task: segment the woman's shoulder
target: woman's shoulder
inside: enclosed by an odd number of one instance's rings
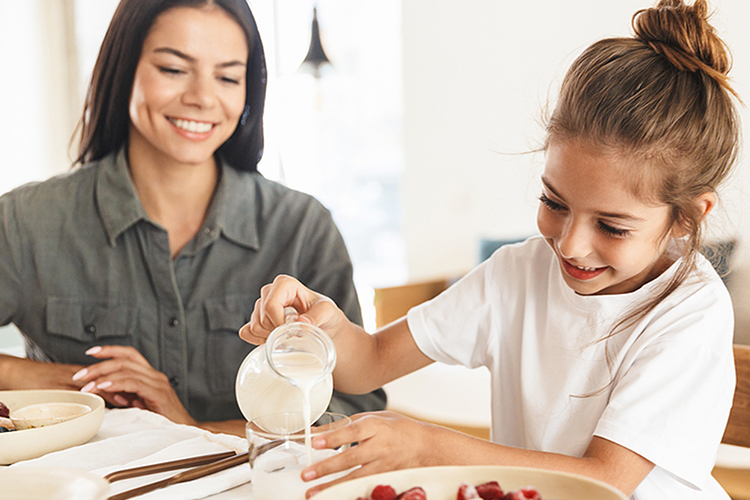
[[[93,190],[98,163],[92,163],[54,176],[42,181],[33,181],[17,187],[7,192],[0,197],[0,204],[11,204],[19,209],[36,210],[52,215],[47,212],[59,206],[67,204],[87,190],[87,186]],[[72,192],[76,196],[71,196]]]
[[[229,176],[228,181],[234,185],[234,189],[238,189],[242,192],[247,193],[252,192],[256,206],[264,213],[272,212],[305,213],[311,212],[320,215],[329,213],[328,209],[316,198],[309,194],[289,187],[279,182],[271,180],[256,172],[246,172],[229,169]]]

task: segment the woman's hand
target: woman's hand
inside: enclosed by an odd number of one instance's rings
[[[84,385],[81,391],[94,393],[99,395],[112,405],[122,407],[137,407],[147,409],[160,414],[177,423],[197,425],[196,421],[190,416],[172,387],[168,378],[165,374],[154,369],[146,359],[134,347],[111,345],[91,348],[85,353],[103,361],[82,369],[72,376],[73,381]]]
[[[37,361],[13,356],[0,355],[0,389],[22,390],[41,389],[79,390],[84,384],[72,379],[74,373],[81,369],[82,365],[67,364]]]
[[[344,481],[358,477],[394,470],[428,465],[433,432],[442,429],[436,426],[408,418],[397,413],[389,412],[376,412],[355,415],[351,424],[314,438],[312,444],[315,449],[333,448],[352,443],[359,443],[337,455],[314,464],[302,471],[302,480],[309,481],[333,473],[355,469],[344,477],[312,488],[306,493],[308,498],[321,490]]]
[[[273,282],[262,287],[260,298],[256,301],[250,321],[240,329],[239,334],[242,339],[252,344],[258,345],[263,344],[273,330],[285,322],[284,307],[294,307],[299,313],[298,321],[310,323],[324,330],[334,339],[338,330],[350,323],[345,315],[328,297],[310,290],[294,278],[284,275],[278,275]]]

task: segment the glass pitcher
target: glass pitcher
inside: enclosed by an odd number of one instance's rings
[[[315,422],[327,409],[333,393],[332,373],[336,360],[336,351],[332,340],[324,331],[310,324],[297,321],[298,313],[294,308],[289,307],[284,310],[285,324],[275,329],[269,336],[265,344],[257,347],[245,358],[238,371],[235,386],[237,402],[246,420],[251,421],[259,417],[288,413],[300,415],[298,422],[265,420],[268,432],[296,432]],[[305,411],[305,398],[309,401],[309,412]],[[306,419],[301,415],[310,415]]]

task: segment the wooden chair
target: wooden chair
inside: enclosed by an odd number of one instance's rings
[[[750,346],[735,344],[734,351],[737,381],[733,404],[725,433],[721,443],[750,448]],[[714,476],[734,500],[750,500],[750,469],[732,469],[721,467],[716,467],[713,472]]]
[[[409,309],[435,297],[447,288],[453,281],[448,279],[437,279],[433,280],[411,283],[399,286],[380,288],[374,289],[374,303],[376,314],[376,327],[380,328],[406,315]]]

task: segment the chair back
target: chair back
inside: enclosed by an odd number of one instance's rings
[[[390,287],[375,289],[374,300],[376,315],[376,327],[380,328],[406,315],[409,309],[438,295],[453,282],[448,279],[435,279],[437,280],[426,281]]]
[[[722,439],[723,443],[750,448],[750,346],[734,344],[734,352],[737,380],[733,403],[725,433]]]

